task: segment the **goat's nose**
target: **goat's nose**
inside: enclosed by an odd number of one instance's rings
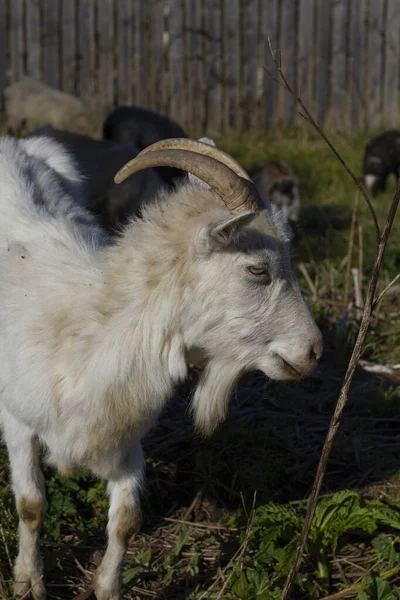
[[[322,335],[318,328],[317,330],[309,331],[309,354],[308,352],[309,360],[312,362],[319,360],[321,358],[323,351],[323,346]]]

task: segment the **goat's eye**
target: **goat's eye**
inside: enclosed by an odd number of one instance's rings
[[[258,276],[262,276],[266,277],[270,280],[269,272],[267,268],[266,267],[262,267],[250,266],[249,268],[248,266],[248,271],[253,275]]]

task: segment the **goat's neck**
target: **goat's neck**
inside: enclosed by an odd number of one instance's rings
[[[149,389],[143,389],[142,394],[164,395],[169,393],[173,384],[186,376],[185,349],[181,316],[184,311],[182,293],[179,281],[180,274],[175,267],[166,275],[165,270],[168,266],[168,261],[154,262],[154,252],[152,248],[133,247],[127,237],[119,244],[106,250],[97,292],[94,297],[93,314],[94,318],[83,332],[91,347],[94,380],[99,380],[99,371],[103,389],[116,385],[125,385],[130,378],[145,383]]]

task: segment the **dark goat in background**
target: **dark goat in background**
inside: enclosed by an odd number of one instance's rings
[[[364,182],[368,190],[374,195],[386,189],[387,178],[390,174],[394,174],[397,179],[399,177],[400,159],[400,131],[392,130],[383,133],[371,140],[367,145],[365,151],[363,165],[363,176]]]
[[[124,144],[117,144],[107,141],[95,140],[87,136],[48,127],[44,127],[31,133],[28,137],[43,136],[51,138],[62,144],[71,154],[75,160],[81,173],[84,177],[83,185],[85,196],[86,206],[98,219],[100,225],[111,233],[116,231],[126,222],[130,215],[140,215],[142,205],[148,204],[154,200],[158,191],[166,185],[154,169],[147,169],[134,174],[119,185],[114,183],[114,177],[118,170],[128,161],[137,156],[140,150],[132,145]]]
[[[124,144],[131,144],[141,150],[160,140],[171,138],[175,138],[188,137],[180,125],[167,117],[158,114],[143,108],[124,106],[119,106],[105,119],[103,126],[103,135],[104,139]],[[159,174],[168,185],[173,185],[174,180],[186,177],[186,173],[180,170],[166,167],[155,168]]]
[[[257,187],[261,196],[268,199],[273,203],[280,207],[286,218],[294,222],[298,221],[300,210],[300,198],[297,178],[292,168],[285,161],[275,161],[267,164],[258,172],[254,175],[253,180]]]

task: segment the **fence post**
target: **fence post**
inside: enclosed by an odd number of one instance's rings
[[[184,73],[184,46],[183,42],[184,38],[183,25],[183,9],[182,0],[170,0],[169,27],[169,68],[170,90],[170,116],[180,122],[185,121],[185,115],[187,108],[185,100],[185,89],[183,73]]]
[[[258,47],[259,43],[258,36],[258,11],[259,9],[257,0],[245,0],[243,6],[243,50],[242,54],[243,72],[243,79],[241,103],[240,109],[241,111],[241,127],[245,130],[249,128],[254,130],[257,120],[257,89]]]
[[[198,133],[202,133],[205,127],[205,98],[204,75],[204,64],[203,60],[204,56],[204,39],[203,26],[202,5],[199,0],[186,0],[186,40],[188,56],[187,58],[188,80],[189,97],[188,102],[189,107],[188,120],[188,125]]]
[[[44,33],[43,39],[44,55],[44,80],[47,85],[58,89],[60,85],[59,54],[59,0],[44,0],[43,8],[44,10],[44,21],[43,25]]]
[[[62,89],[66,92],[72,94],[76,94],[76,76],[77,66],[76,61],[77,57],[76,46],[76,22],[75,3],[68,0],[62,0],[61,31],[62,63]]]
[[[364,88],[363,83],[363,52],[365,29],[364,23],[365,5],[365,0],[352,0],[351,11],[350,45],[349,64],[350,98],[350,114],[351,128],[353,132],[357,131],[362,125],[364,118],[364,101],[365,97],[363,93]]]
[[[79,0],[78,11],[78,94],[86,103],[92,103],[94,99],[95,89],[95,28],[94,5],[94,0]]]
[[[386,125],[393,127],[397,125],[398,117],[399,59],[400,40],[399,36],[400,26],[400,5],[398,0],[387,0],[387,7],[385,31],[385,64],[384,75],[383,98],[383,119]]]
[[[296,89],[296,3],[291,0],[282,0],[281,33],[280,46],[282,54],[282,69],[292,89]],[[293,124],[295,105],[293,96],[282,89],[282,108],[281,117],[284,124],[289,125]]]
[[[207,128],[212,135],[221,133],[222,117],[222,59],[221,4],[220,0],[206,0],[205,5],[206,32],[207,30],[206,42],[206,109]]]
[[[384,4],[383,0],[374,0],[370,4],[369,10],[368,33],[368,57],[367,100],[367,108],[368,126],[372,128],[377,128],[381,121],[383,74],[383,10]]]
[[[240,25],[239,0],[231,0],[228,7],[225,4],[223,15],[224,65],[224,107],[223,111],[224,121],[224,129],[228,130],[236,126],[240,121],[239,117],[240,103]]]
[[[339,127],[347,122],[346,113],[346,69],[347,65],[346,60],[347,52],[348,24],[349,8],[347,0],[335,0],[333,7],[332,66],[331,77],[332,81],[331,86],[332,91],[331,102],[331,121],[334,126]]]
[[[10,29],[11,43],[11,50],[10,54],[11,64],[11,81],[14,82],[19,81],[22,77],[24,73],[24,43],[23,20],[23,0],[12,0],[10,7],[10,17],[11,25]]]
[[[277,96],[278,84],[272,79],[271,75],[276,76],[276,68],[271,53],[268,40],[270,40],[273,50],[277,50],[279,37],[278,34],[278,0],[271,0],[262,3],[262,12],[261,16],[262,22],[262,30],[264,66],[265,67],[263,77],[264,125],[268,130],[275,124],[277,109]]]
[[[316,97],[317,121],[320,125],[324,124],[326,116],[328,103],[329,83],[329,70],[330,48],[330,0],[319,0],[317,5],[318,9],[317,26],[317,58],[316,81]]]

